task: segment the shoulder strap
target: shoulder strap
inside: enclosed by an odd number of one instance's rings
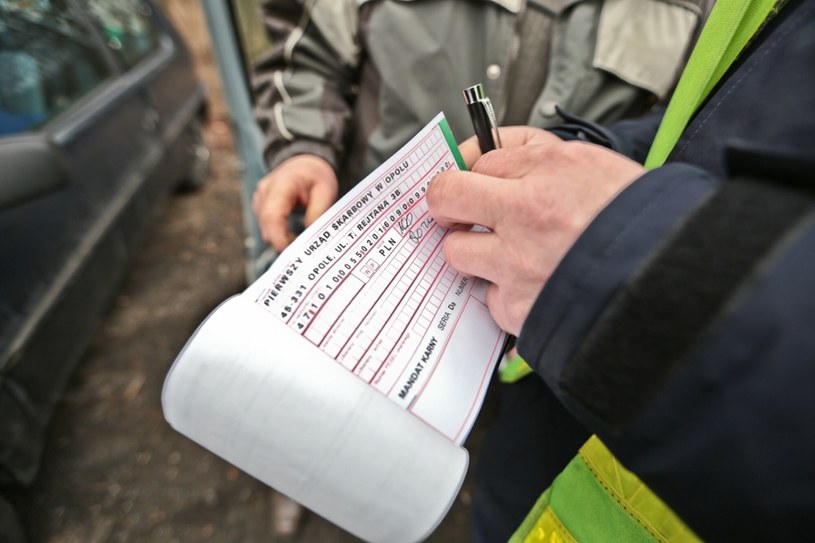
[[[718,0],[715,5],[683,72],[662,121],[645,163],[646,168],[655,168],[663,164],[697,109],[755,34],[760,30],[768,16],[779,9],[786,0]]]

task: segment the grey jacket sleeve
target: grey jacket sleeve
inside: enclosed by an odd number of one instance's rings
[[[297,154],[308,153],[318,155],[337,168],[349,134],[349,125],[359,62],[357,40],[357,16],[355,3],[346,0],[325,2],[288,0],[266,0],[262,7],[263,20],[271,43],[271,50],[255,64],[252,84],[256,102],[256,118],[266,137],[264,156],[269,167],[273,168],[286,159]]]

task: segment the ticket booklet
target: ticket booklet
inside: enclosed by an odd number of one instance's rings
[[[486,282],[459,274],[447,265],[440,251],[448,231],[436,224],[428,212],[425,196],[428,181],[439,171],[466,168],[444,117],[441,113],[416,136],[304,231],[250,287],[220,304],[196,330],[174,362],[166,378],[162,395],[164,415],[173,428],[217,455],[365,541],[422,541],[437,527],[453,503],[467,474],[468,454],[462,445],[476,418],[506,338],[491,317],[485,302]]]

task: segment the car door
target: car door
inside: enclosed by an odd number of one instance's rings
[[[140,89],[143,98],[150,106],[145,122],[151,125],[155,133],[159,161],[156,165],[154,176],[188,180],[189,157],[184,154],[200,135],[206,107],[205,92],[195,73],[193,59],[178,33],[155,5],[145,0],[83,0],[90,15],[91,22],[104,37],[130,85]],[[157,182],[154,189],[163,192],[163,183]],[[203,178],[194,184],[203,184]]]
[[[0,162],[0,196],[0,252],[0,436],[0,466],[18,482],[29,482],[36,470],[42,431],[72,370],[122,278],[131,243],[122,224],[138,216],[138,197],[156,140],[155,115],[143,91],[132,84],[116,60],[107,37],[96,31],[78,2],[37,2],[5,0],[0,8]]]

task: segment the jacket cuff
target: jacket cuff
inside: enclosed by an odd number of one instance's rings
[[[564,123],[546,128],[564,141],[579,140],[603,146],[643,164],[646,158],[664,113],[664,109],[657,110],[647,117],[638,119],[617,122],[609,127],[605,127],[582,117],[575,115],[556,106],[556,110],[559,116],[564,119]]]
[[[273,150],[268,150],[265,155],[266,163],[270,171],[278,166],[287,159],[297,155],[305,154],[314,155],[324,159],[332,166],[335,172],[338,172],[337,156],[330,145],[311,140],[298,140],[289,144],[284,147]]]
[[[564,369],[614,294],[630,275],[638,270],[685,218],[712,194],[717,182],[702,170],[685,164],[672,164],[646,173],[628,187],[599,214],[567,254],[541,292],[525,322],[518,340],[519,352],[546,381],[563,403],[588,424],[600,423],[578,398],[573,397],[562,385]]]

